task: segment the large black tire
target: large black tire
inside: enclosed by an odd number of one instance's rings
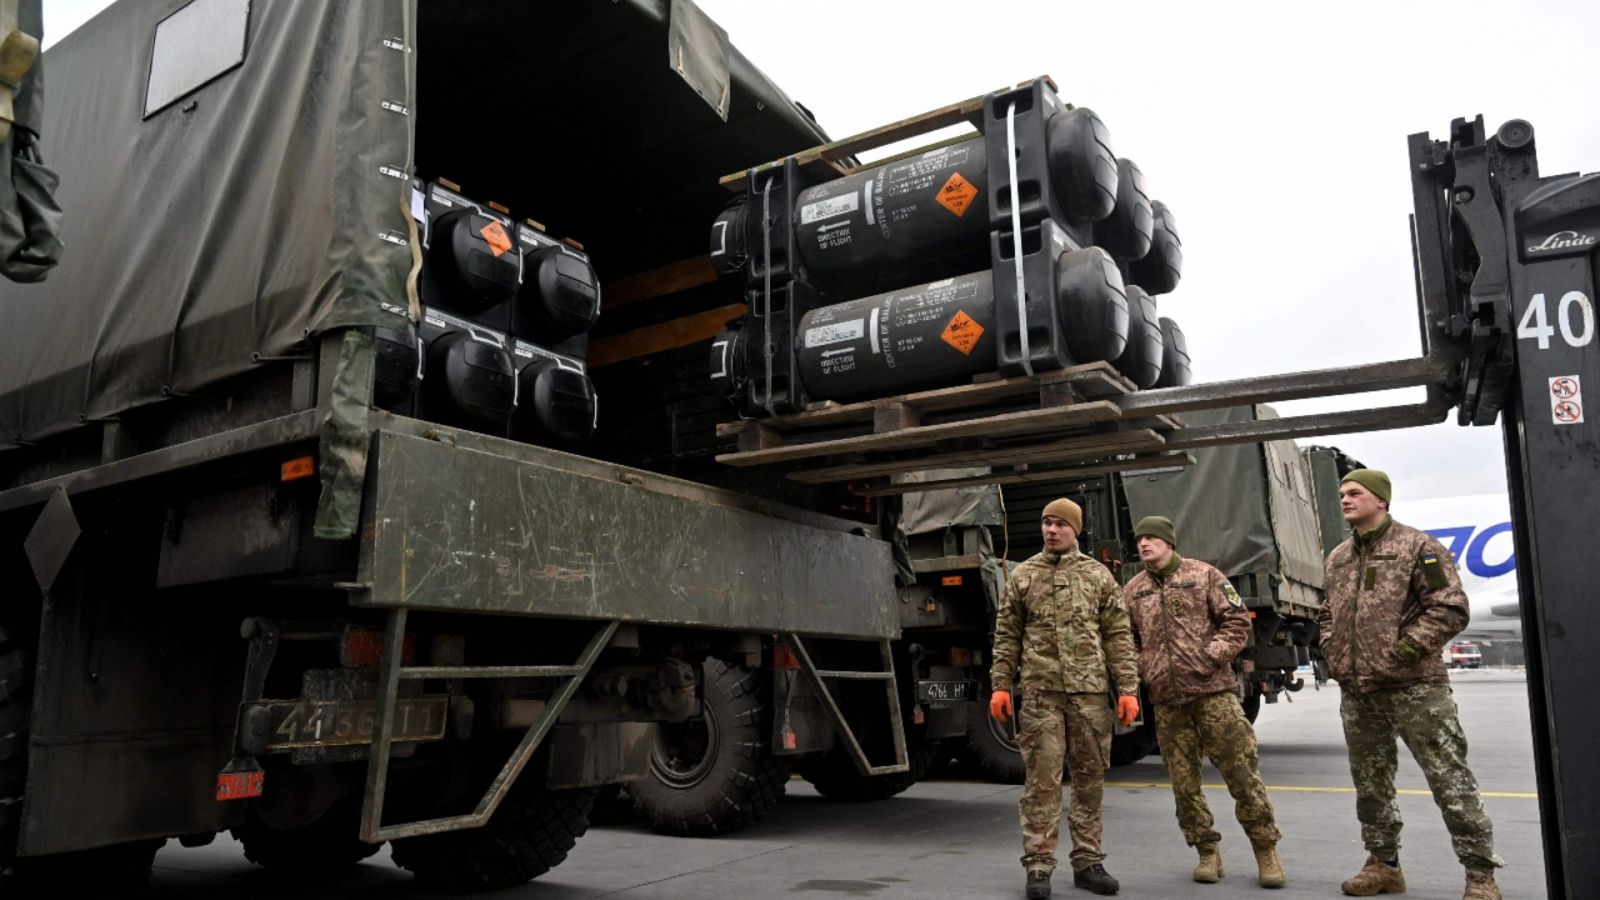
[[[821,795],[831,800],[847,802],[877,802],[897,795],[908,789],[926,776],[941,748],[942,741],[928,739],[908,733],[906,737],[909,769],[906,773],[872,776],[865,776],[860,773],[845,748],[838,745],[826,753],[807,761],[801,766],[800,773]]]
[[[358,799],[347,797],[338,801],[314,823],[302,828],[287,830],[274,827],[253,813],[247,814],[245,821],[231,832],[242,845],[247,860],[270,870],[298,875],[302,873],[330,873],[351,867],[377,853],[382,843],[367,843],[359,839],[360,810]]]
[[[484,827],[393,841],[393,862],[412,872],[423,885],[434,890],[461,894],[497,890],[523,884],[560,864],[586,830],[595,792],[591,789],[518,793],[514,788]]]
[[[31,713],[31,686],[32,670],[31,657],[19,636],[8,631],[8,624],[0,621],[0,871],[4,870],[14,856],[22,808],[22,799],[25,785],[29,726]]]
[[[761,692],[762,676],[708,657],[703,666],[703,714],[683,723],[659,724],[648,775],[626,787],[638,810],[658,832],[682,836],[707,836],[730,833],[754,824],[774,809],[783,794],[791,771],[789,761],[770,753],[768,722]]]
[[[1017,733],[1022,699],[1020,693],[1014,693],[1014,715],[1004,724],[994,721],[988,710],[989,695],[986,691],[977,703],[970,704],[965,746],[982,777],[993,782],[1008,784],[1023,784],[1027,772],[1022,759]]]

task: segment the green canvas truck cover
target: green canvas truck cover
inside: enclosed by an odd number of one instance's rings
[[[176,401],[302,350],[306,339],[349,328],[324,441],[324,512],[325,536],[350,535],[365,456],[365,406],[370,395],[372,350],[352,329],[382,321],[381,304],[416,307],[408,286],[419,247],[409,208],[412,174],[457,181],[581,234],[604,279],[705,253],[705,229],[728,198],[716,178],[827,141],[810,117],[728,44],[726,34],[686,0],[550,3],[424,0],[122,0],[46,52],[52,91],[41,128],[48,160],[61,177],[63,263],[42,285],[0,284],[0,453],[153,404]]]
[[[1122,479],[1132,523],[1147,515],[1164,515],[1175,522],[1180,554],[1211,563],[1230,577],[1260,572],[1276,579],[1281,598],[1303,605],[1318,606],[1323,585],[1322,542],[1316,516],[1310,472],[1298,447],[1290,440],[1195,450],[1195,465],[1163,472],[1123,474]],[[1182,413],[1185,425],[1204,426],[1278,417],[1265,405]]]

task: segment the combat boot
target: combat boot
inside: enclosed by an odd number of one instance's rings
[[[1027,900],[1047,900],[1051,895],[1051,872],[1031,871],[1027,875],[1025,894]]]
[[[1466,874],[1466,885],[1462,900],[1502,900],[1502,895],[1496,883],[1493,872],[1468,868]]]
[[[1397,859],[1394,864],[1385,863],[1370,855],[1366,863],[1357,875],[1341,884],[1344,894],[1356,896],[1371,896],[1384,893],[1403,893],[1407,890],[1405,880]]]
[[[1193,871],[1193,880],[1202,883],[1216,883],[1224,876],[1224,868],[1219,846],[1214,843],[1203,843],[1195,845],[1199,855],[1199,862]]]
[[[1264,888],[1280,888],[1286,885],[1286,875],[1274,844],[1262,844],[1253,846],[1255,856],[1258,866],[1258,883]]]
[[[1100,895],[1114,895],[1121,889],[1118,881],[1107,873],[1103,865],[1096,863],[1074,873],[1074,885]]]

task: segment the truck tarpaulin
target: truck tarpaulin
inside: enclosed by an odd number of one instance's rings
[[[1150,474],[1128,473],[1122,477],[1131,522],[1151,514],[1170,517],[1177,527],[1180,554],[1211,563],[1230,576],[1262,572],[1273,578],[1287,599],[1314,606],[1323,582],[1321,539],[1314,527],[1315,517],[1296,510],[1313,508],[1312,483],[1304,459],[1291,440],[1196,450],[1194,466]],[[1245,406],[1212,411],[1194,411],[1181,414],[1186,425],[1204,426],[1278,417],[1267,406]]]
[[[581,235],[597,259],[626,275],[705,252],[703,228],[728,200],[716,177],[827,141],[810,117],[765,78],[686,0],[634,0],[604,4],[450,3],[425,0],[126,0],[112,5],[45,54],[53,82],[44,124],[52,166],[62,174],[64,265],[42,285],[0,285],[0,451],[50,440],[82,426],[202,392],[291,355],[308,353],[310,339],[345,332],[323,435],[318,535],[339,538],[355,531],[366,451],[373,348],[359,327],[394,321],[381,306],[416,309],[412,274],[420,247],[409,209],[412,175],[461,178]]]

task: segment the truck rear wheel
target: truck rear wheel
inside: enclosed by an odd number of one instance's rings
[[[703,666],[704,701],[701,715],[684,722],[657,725],[657,743],[652,751],[649,774],[626,787],[637,808],[658,832],[682,836],[708,836],[736,831],[755,823],[768,814],[782,797],[789,775],[789,761],[771,754],[758,673],[732,667],[719,660],[708,657]]]
[[[1005,784],[1022,784],[1026,776],[1017,735],[1022,698],[1020,692],[1015,694],[1014,715],[1005,723],[996,722],[988,713],[989,694],[985,693],[979,701],[969,705],[965,747],[982,776],[988,780]]]
[[[909,771],[904,773],[873,776],[861,775],[845,748],[837,745],[826,753],[803,764],[800,773],[823,796],[832,800],[848,802],[875,802],[898,795],[924,778],[938,754],[942,741],[928,739],[908,733],[906,737]]]
[[[360,818],[359,802],[348,797],[339,801],[315,822],[303,828],[281,829],[269,824],[252,812],[241,825],[232,830],[232,836],[242,844],[246,860],[274,871],[328,873],[353,866],[377,853],[382,843],[366,843],[358,837]]]
[[[521,885],[559,865],[588,827],[588,815],[595,797],[592,788],[519,794],[514,788],[484,827],[396,840],[392,843],[395,864],[412,872],[425,887],[452,893],[474,893]]]

